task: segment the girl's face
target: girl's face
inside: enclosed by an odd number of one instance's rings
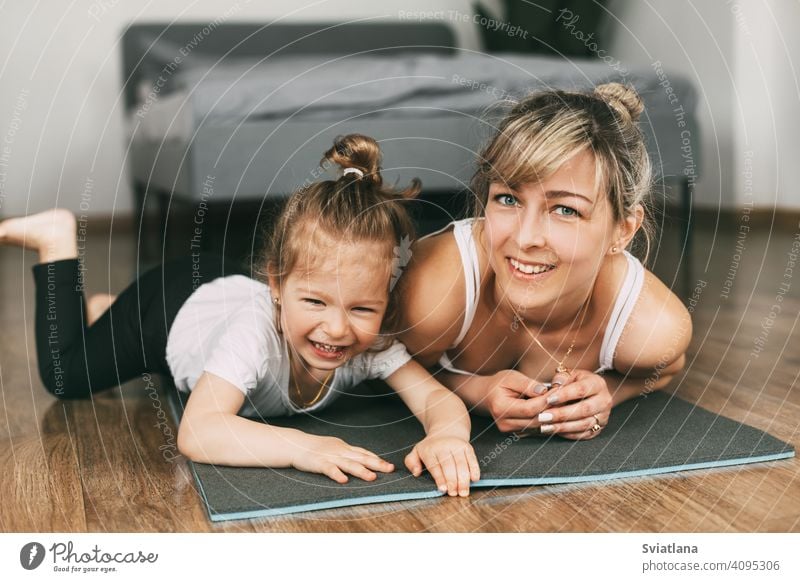
[[[496,290],[502,300],[533,317],[540,316],[547,318],[557,299],[567,297],[582,302],[593,285],[603,258],[614,244],[616,233],[611,209],[604,193],[595,190],[595,162],[590,152],[582,152],[564,163],[558,171],[542,182],[526,184],[514,191],[501,183],[491,183],[485,214],[485,230],[491,265],[496,276]]]
[[[280,298],[282,330],[294,354],[300,358],[308,370],[332,370],[371,347],[377,338],[388,303],[390,268],[385,259],[385,246],[377,243],[361,242],[327,249],[313,257],[311,269],[297,268],[285,278]]]

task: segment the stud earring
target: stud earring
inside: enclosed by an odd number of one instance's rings
[[[272,301],[274,305],[279,305],[280,303],[278,298],[273,296]]]
[[[612,253],[616,253],[618,250],[619,249],[615,246],[613,246],[611,250],[612,250]]]

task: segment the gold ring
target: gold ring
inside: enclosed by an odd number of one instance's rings
[[[599,420],[596,415],[592,415],[595,420],[595,424],[591,427],[591,431],[595,433],[600,431],[603,427],[599,424]]]

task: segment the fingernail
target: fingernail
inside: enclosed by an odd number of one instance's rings
[[[540,432],[543,433],[549,433],[553,431],[554,429],[554,425],[541,425],[540,428]]]
[[[438,487],[438,490],[443,493],[447,492],[447,487],[446,485],[442,485]]]
[[[552,420],[553,420],[553,414],[548,412],[543,412],[538,415],[538,421],[541,422],[548,422]]]
[[[547,391],[548,387],[542,384],[537,384],[534,388],[534,393],[539,395],[543,394]]]
[[[461,490],[459,494],[462,497],[467,497],[468,495],[468,491]]]
[[[552,394],[547,397],[546,402],[549,404],[555,404],[557,403],[559,399],[557,394]]]

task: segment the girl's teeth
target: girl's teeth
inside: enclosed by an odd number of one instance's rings
[[[511,264],[516,269],[526,274],[538,274],[550,270],[553,266],[535,265],[526,265],[514,259],[510,259]]]
[[[340,349],[339,347],[321,343],[317,342],[313,342],[318,348],[324,351],[331,352],[331,353],[339,351]]]

